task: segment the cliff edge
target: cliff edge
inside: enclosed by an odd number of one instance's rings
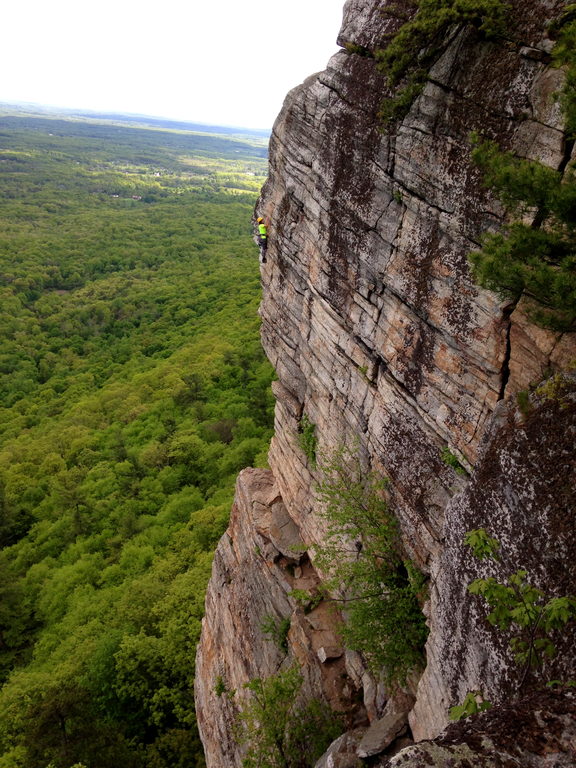
[[[270,470],[245,470],[240,476],[230,525],[216,552],[197,660],[196,708],[209,768],[241,766],[244,747],[238,743],[235,723],[248,694],[243,684],[297,664],[304,677],[303,696],[320,698],[341,713],[355,744],[341,747],[351,760],[324,764],[355,765],[358,754],[367,757],[438,735],[448,723],[448,709],[476,689],[496,705],[514,698],[524,677],[502,633],[486,623],[486,609],[466,590],[469,582],[490,572],[462,546],[466,532],[483,527],[498,538],[507,561],[492,564],[490,573],[503,578],[508,564],[528,570],[538,587],[551,596],[576,593],[575,482],[576,380],[568,371],[576,356],[576,334],[547,331],[530,323],[523,302],[504,302],[472,281],[467,254],[477,249],[483,233],[501,228],[505,211],[486,189],[470,157],[470,132],[477,131],[517,154],[562,171],[573,158],[555,93],[563,86],[564,72],[550,65],[549,21],[559,16],[566,4],[557,0],[515,0],[509,3],[509,37],[488,42],[473,25],[453,26],[422,91],[402,120],[384,132],[378,112],[391,87],[368,53],[383,44],[400,23],[375,0],[347,0],[338,43],[343,47],[324,70],[290,92],[275,124],[270,147],[270,173],[257,208],[270,224],[267,260],[262,266],[262,342],[277,372],[275,430],[269,454]],[[302,448],[303,424],[314,430],[314,452],[320,457],[345,444],[356,451],[363,466],[389,479],[388,493],[407,554],[429,579],[425,612],[429,629],[425,670],[410,679],[400,695],[371,673],[361,655],[342,646],[338,615],[322,601],[303,608],[292,590],[317,590],[321,577],[314,565],[313,546],[325,541],[326,524],[315,488],[322,479],[320,466]],[[566,632],[548,674],[566,679],[575,676],[574,633]],[[357,744],[393,711],[400,724],[364,753]],[[285,637],[279,645],[261,627],[284,621]],[[519,410],[516,397],[520,391],[533,391],[529,407]]]

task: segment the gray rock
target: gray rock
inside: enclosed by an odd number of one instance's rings
[[[237,740],[237,714],[249,695],[243,685],[256,677],[267,677],[295,663],[302,670],[304,681],[300,700],[303,704],[311,698],[321,698],[334,709],[355,718],[362,709],[356,703],[358,688],[347,674],[338,636],[339,618],[324,604],[320,604],[307,617],[290,594],[293,588],[315,590],[320,579],[306,556],[299,552],[300,564],[298,568],[293,567],[295,554],[290,550],[296,540],[294,523],[289,520],[270,470],[247,469],[239,474],[229,528],[217,547],[206,597],[206,613],[196,659],[195,699],[198,723],[209,766],[241,766],[244,748]],[[263,623],[271,618],[277,622],[289,618],[288,653],[263,632]],[[218,695],[214,689],[220,679],[228,692],[236,691],[233,696]]]
[[[339,658],[343,655],[343,651],[342,647],[338,646],[323,646],[318,649],[317,654],[319,660],[323,663],[334,659]]]
[[[358,744],[364,733],[364,729],[357,729],[346,733],[333,742],[325,753],[315,765],[315,768],[358,768],[361,764],[356,753]]]
[[[396,693],[387,703],[382,718],[372,722],[359,744],[357,753],[360,758],[367,758],[384,752],[392,743],[406,734],[408,727],[408,715],[414,703],[414,698],[406,694]]]
[[[574,692],[560,692],[540,691],[523,700],[507,704],[449,727],[443,735],[433,741],[424,741],[403,750],[390,758],[383,758],[374,764],[375,768],[468,768],[517,768],[521,766],[528,768],[572,768],[576,763],[576,703]]]
[[[407,718],[405,714],[394,713],[394,714],[386,715],[381,719],[372,723],[358,746],[357,755],[361,758],[365,758],[382,753],[395,740],[403,735],[407,729]]]

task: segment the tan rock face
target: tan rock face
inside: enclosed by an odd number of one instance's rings
[[[255,678],[265,678],[296,663],[303,672],[303,697],[323,699],[336,711],[342,714],[344,724],[352,725],[366,719],[364,708],[356,703],[360,688],[347,670],[345,656],[338,634],[339,618],[325,602],[306,612],[290,594],[293,589],[314,591],[320,581],[301,548],[302,541],[295,525],[288,515],[270,471],[248,469],[239,474],[230,526],[218,545],[206,599],[206,614],[197,656],[195,694],[198,721],[209,766],[241,766],[243,750],[238,743],[238,713],[249,695],[243,685]],[[286,647],[262,627],[271,621],[278,623],[288,619]]]
[[[296,447],[297,420],[303,409],[317,429],[320,450],[358,438],[371,459],[393,482],[398,507],[416,558],[424,565],[439,546],[443,510],[459,482],[439,458],[446,444],[469,466],[476,462],[478,446],[497,401],[554,369],[558,335],[546,334],[541,344],[518,310],[511,321],[493,295],[478,289],[470,279],[466,254],[476,247],[480,232],[497,224],[499,210],[482,189],[477,170],[470,164],[469,132],[478,128],[502,142],[558,167],[564,159],[560,116],[550,97],[551,81],[558,83],[558,75],[524,53],[479,43],[474,33],[462,32],[434,67],[430,83],[405,120],[391,136],[382,135],[376,114],[387,87],[371,59],[342,52],[332,58],[327,70],[290,94],[276,125],[271,145],[271,170],[259,207],[271,220],[270,256],[263,270],[263,343],[282,383],[270,462],[291,514],[304,529],[305,541],[316,539],[310,476]],[[346,4],[342,39],[369,46],[387,29],[382,15],[375,12],[380,4],[356,1]],[[545,31],[532,20],[523,21],[526,45],[536,49]],[[543,21],[550,9],[535,3],[534,17]],[[529,131],[539,139],[526,144]],[[520,119],[529,111],[533,120]]]
[[[291,617],[288,654],[306,669],[306,688],[346,709],[355,692],[360,692],[359,718],[382,719],[387,697],[355,653],[340,654],[336,617],[319,608],[315,622],[303,614],[288,594],[295,582],[316,585],[318,576],[296,545],[322,542],[325,530],[314,488],[322,473],[303,452],[299,440],[303,414],[314,425],[318,459],[344,443],[357,452],[363,464],[390,478],[390,496],[399,519],[407,552],[434,579],[426,613],[431,628],[426,669],[409,722],[415,738],[434,737],[447,723],[447,709],[483,680],[496,701],[518,681],[505,642],[484,629],[486,615],[472,605],[464,587],[476,572],[461,550],[464,532],[484,525],[505,533],[506,544],[521,561],[525,554],[545,588],[554,588],[562,562],[543,558],[544,542],[555,539],[568,501],[544,492],[547,480],[540,467],[556,465],[573,484],[574,469],[551,421],[541,421],[546,437],[530,450],[538,432],[519,422],[510,432],[500,421],[512,418],[516,393],[567,367],[576,354],[574,334],[553,334],[530,325],[522,305],[508,306],[473,284],[466,255],[477,247],[482,233],[502,225],[503,210],[483,187],[479,173],[470,160],[469,132],[476,130],[520,154],[559,169],[567,161],[560,109],[553,97],[564,75],[548,66],[551,41],[546,39],[546,22],[565,8],[561,0],[512,0],[509,23],[515,38],[502,44],[484,41],[472,28],[455,29],[424,90],[402,122],[383,134],[376,113],[390,89],[371,58],[342,50],[330,60],[327,69],[290,92],[274,128],[270,149],[270,173],[257,209],[270,222],[267,261],[262,267],[263,299],[261,308],[263,345],[277,372],[275,432],[270,451],[271,473],[242,473],[231,524],[217,551],[198,658],[197,709],[209,767],[239,765],[240,752],[229,729],[237,703],[212,692],[217,675],[238,691],[247,678],[272,674],[286,661],[263,636],[259,626],[264,616]],[[340,40],[373,49],[400,23],[381,13],[382,0],[347,0]],[[441,459],[447,445],[470,474],[458,474]],[[539,546],[515,545],[514,531],[525,524]],[[564,434],[573,428],[570,408],[556,411]],[[565,587],[573,584],[572,559],[566,569]],[[544,499],[546,512],[538,513],[535,499]]]

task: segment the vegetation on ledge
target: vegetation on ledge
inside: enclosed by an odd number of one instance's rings
[[[362,653],[371,667],[391,685],[403,685],[410,673],[423,666],[423,651],[428,632],[421,607],[426,595],[425,578],[403,552],[397,522],[385,499],[386,481],[373,472],[366,472],[361,466],[358,458],[342,447],[321,463],[322,480],[318,487],[318,496],[325,506],[325,515],[328,525],[325,544],[315,547],[314,563],[327,577],[318,596],[314,598],[304,591],[294,590],[293,596],[310,606],[310,601],[327,599],[343,607],[344,618],[342,636],[345,646]]]
[[[429,69],[445,48],[450,28],[462,24],[472,25],[489,40],[505,34],[508,5],[502,0],[414,0],[408,3],[409,10],[393,5],[383,9],[386,14],[404,21],[385,47],[376,49],[374,56],[379,69],[387,75],[389,86],[398,88],[395,95],[383,101],[380,111],[380,118],[384,127],[402,119],[406,114],[426,83]]]
[[[576,326],[576,180],[573,167],[563,174],[538,163],[517,158],[511,153],[502,153],[494,143],[481,141],[476,137],[473,158],[483,171],[486,185],[493,190],[505,206],[511,221],[501,232],[488,234],[484,237],[481,250],[470,255],[474,277],[480,285],[494,290],[502,296],[517,301],[522,294],[531,300],[531,316],[536,323],[557,330],[574,330]]]

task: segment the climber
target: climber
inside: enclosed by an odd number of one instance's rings
[[[267,231],[267,227],[262,216],[257,218],[258,230],[258,234],[257,238],[260,251],[260,259],[261,263],[266,263],[266,253],[268,241]]]

